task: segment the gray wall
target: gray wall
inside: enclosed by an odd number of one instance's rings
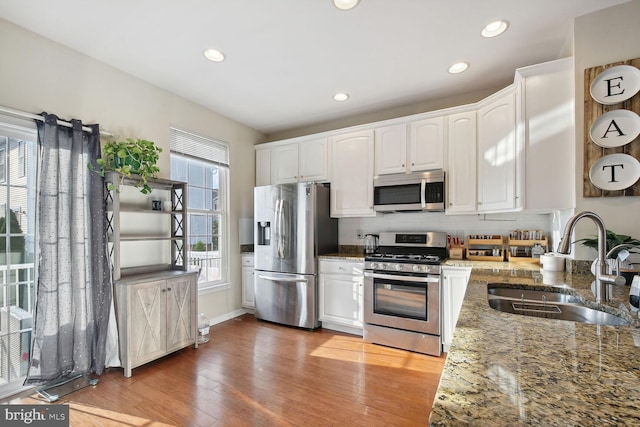
[[[153,140],[164,149],[159,162],[162,177],[169,177],[169,126],[173,125],[200,134],[225,141],[230,144],[231,179],[230,232],[230,289],[204,295],[199,298],[200,309],[210,317],[224,316],[241,307],[241,273],[238,237],[238,218],[253,216],[253,187],[255,180],[255,166],[254,145],[265,136],[248,127],[113,68],[109,65],[95,60],[8,22],[0,19],[0,51],[2,55],[0,70],[0,105],[36,114],[44,111],[55,114],[62,118],[78,118],[87,123],[96,122],[119,138],[138,137]]]

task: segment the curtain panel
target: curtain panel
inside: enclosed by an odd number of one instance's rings
[[[38,196],[37,229],[38,250],[36,296],[31,359],[25,384],[41,384],[83,374],[94,373],[101,374],[104,368],[107,329],[112,296],[111,278],[106,238],[105,202],[103,198],[103,178],[87,169],[87,164],[100,156],[99,125],[88,125],[92,132],[84,132],[80,120],[71,120],[72,128],[57,125],[57,116],[43,113],[44,122],[38,122],[38,139],[40,158],[37,186]]]

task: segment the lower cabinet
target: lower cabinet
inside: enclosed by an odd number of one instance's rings
[[[363,321],[363,277],[364,262],[337,260],[330,260],[320,259],[319,264],[319,319],[322,323],[323,328],[360,335],[362,335]]]
[[[197,348],[197,272],[167,271],[123,277],[115,283],[115,296],[120,348],[120,355],[125,377],[130,377],[134,368],[192,344]]]
[[[451,267],[443,266],[441,271],[442,279],[442,335],[443,351],[448,353],[458,318],[465,294],[471,271],[471,267]]]
[[[255,277],[254,270],[254,254],[244,254],[241,256],[242,266],[242,305],[244,308],[255,309],[254,292],[254,281]]]

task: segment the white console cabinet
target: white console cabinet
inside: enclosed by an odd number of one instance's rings
[[[105,179],[105,196],[107,226],[114,284],[114,297],[120,348],[120,357],[125,377],[130,377],[133,368],[190,345],[197,347],[197,272],[188,270],[188,254],[186,246],[187,227],[186,212],[187,199],[186,183],[161,179],[153,179],[148,182],[152,189],[151,195],[143,195],[135,185],[136,179],[123,178],[114,173],[107,173]],[[151,200],[161,200],[161,209],[153,210]]]
[[[115,295],[120,347],[120,355],[125,377],[131,377],[133,368],[190,345],[197,347],[197,272],[190,272],[169,270],[159,273],[151,273],[128,276],[115,282]]]
[[[319,319],[322,323],[323,328],[341,331],[358,335],[362,335],[363,321],[363,279],[364,261],[337,260],[320,259],[319,264]]]

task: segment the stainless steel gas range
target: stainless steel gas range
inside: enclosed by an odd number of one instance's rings
[[[364,303],[364,341],[426,354],[439,356],[442,349],[440,319],[440,264],[447,256],[447,234],[443,232],[395,232],[391,233],[380,233],[378,252],[365,256]]]

